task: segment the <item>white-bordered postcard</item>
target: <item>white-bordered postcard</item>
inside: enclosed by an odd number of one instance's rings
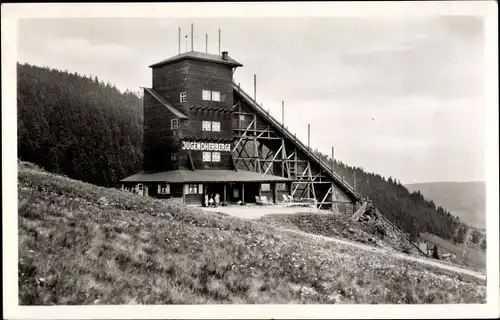
[[[482,318],[499,316],[498,233],[498,7],[495,1],[371,2],[350,2],[2,4],[2,65],[3,281],[4,317],[9,319],[254,318]]]

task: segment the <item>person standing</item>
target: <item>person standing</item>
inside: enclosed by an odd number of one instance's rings
[[[204,206],[207,207],[209,206],[209,199],[208,194],[205,194],[204,199]]]
[[[218,207],[220,199],[220,197],[218,193],[216,193],[215,196],[215,207]]]
[[[213,206],[214,203],[213,194],[211,194],[209,200],[209,206]]]

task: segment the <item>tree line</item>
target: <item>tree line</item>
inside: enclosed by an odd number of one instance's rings
[[[103,186],[111,186],[119,180],[140,170],[142,163],[142,127],[143,123],[142,98],[136,93],[128,91],[123,93],[110,83],[105,83],[94,77],[53,69],[43,68],[27,64],[17,64],[18,84],[17,107],[18,125],[18,158],[37,164],[49,171],[65,175],[69,177]]]

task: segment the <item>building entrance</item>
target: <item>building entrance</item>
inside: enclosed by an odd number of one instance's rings
[[[227,195],[225,198],[224,189],[224,183],[209,183],[205,185],[205,190],[202,201],[205,206],[205,195],[208,195],[209,199],[212,198],[215,202],[215,197],[218,193],[219,197],[219,205],[221,205],[226,201],[227,203]]]

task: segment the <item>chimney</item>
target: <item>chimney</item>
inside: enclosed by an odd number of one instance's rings
[[[223,51],[222,54],[222,60],[228,60],[228,52],[227,51]]]

